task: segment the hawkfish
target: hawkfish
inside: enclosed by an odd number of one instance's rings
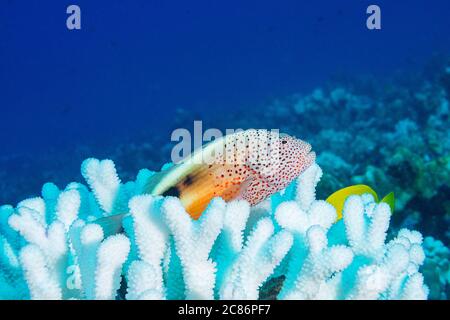
[[[280,134],[276,131],[248,129],[250,130],[240,131],[218,138],[198,149],[178,163],[173,165],[169,168],[151,176],[145,185],[143,193],[158,196],[174,196],[178,198],[188,214],[194,219],[198,219],[213,198],[220,197],[227,202],[237,199],[247,200],[251,206],[256,205],[275,193],[287,187],[293,180],[314,163],[316,157],[309,143],[286,134]],[[108,230],[119,228],[123,215],[118,215],[101,219],[101,226],[109,225]]]

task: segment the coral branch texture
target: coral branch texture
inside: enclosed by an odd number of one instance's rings
[[[50,183],[43,185],[42,196],[21,201],[16,207],[0,206],[0,298],[5,299],[256,299],[274,295],[279,299],[426,299],[429,291],[419,270],[426,256],[422,246],[422,234],[402,228],[395,238],[388,240],[387,235],[391,214],[389,206],[383,203],[376,203],[370,195],[352,196],[346,200],[342,220],[337,222],[335,208],[325,201],[316,199],[315,188],[322,175],[322,169],[315,164],[302,173],[289,187],[257,206],[251,207],[245,200],[237,200],[227,203],[219,198],[213,199],[199,220],[192,220],[177,197],[163,197],[143,194],[144,183],[153,173],[145,169],[140,171],[135,181],[122,183],[111,160],[88,159],[82,165],[82,174],[88,186],[73,182],[63,190]],[[275,292],[268,292],[265,288],[277,283]]]

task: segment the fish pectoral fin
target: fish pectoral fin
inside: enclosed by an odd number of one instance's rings
[[[244,179],[240,176],[235,174],[230,174],[231,167],[222,165],[205,165],[186,176],[172,188],[171,192],[178,197],[186,210],[194,219],[198,219],[203,211],[205,210],[211,200],[216,197],[220,197],[227,201],[233,200],[241,194]]]

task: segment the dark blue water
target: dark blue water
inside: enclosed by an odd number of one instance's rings
[[[199,114],[228,112],[245,105],[257,105],[270,98],[312,89],[336,73],[356,74],[361,73],[386,74],[423,63],[435,52],[450,52],[450,2],[446,0],[362,1],[300,1],[296,0],[280,1],[155,1],[151,0],[131,1],[24,1],[2,0],[0,5],[0,144],[3,155],[11,153],[44,153],[50,148],[73,147],[95,141],[104,142],[131,136],[142,130],[161,136],[170,125],[176,107],[183,107]],[[365,27],[366,7],[373,2],[382,8],[382,30],[370,31]],[[66,7],[74,2],[82,9],[82,31],[69,31],[66,27]]]

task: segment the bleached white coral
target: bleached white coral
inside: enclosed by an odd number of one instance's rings
[[[221,230],[223,225],[223,216],[225,209],[225,202],[220,199],[214,199],[203,214],[198,221],[192,220],[189,215],[184,209],[180,201],[176,198],[168,198],[162,206],[162,213],[166,223],[172,234],[174,239],[176,252],[181,262],[182,270],[186,288],[186,298],[191,299],[213,299],[213,291],[215,283],[216,263],[209,258],[209,254],[215,241]]]
[[[74,247],[81,277],[81,285],[80,289],[83,298],[90,299],[114,299],[120,286],[122,267],[128,255],[130,246],[128,238],[123,235],[115,235],[104,239],[103,229],[98,224],[86,224],[80,223],[74,226],[72,233],[72,242]]]
[[[192,220],[177,198],[143,195],[145,183],[153,173],[145,169],[140,171],[136,180],[123,184],[119,179],[112,161],[89,159],[82,164],[82,172],[90,188],[78,183],[71,183],[62,191],[50,182],[44,185],[41,197],[24,200],[15,207],[0,206],[0,298],[64,299],[259,299],[265,283],[280,275],[286,276],[278,299],[426,299],[428,292],[419,269],[425,256],[421,246],[423,237],[417,232],[402,230],[395,239],[385,242],[391,212],[387,205],[375,203],[369,195],[349,197],[344,208],[344,219],[336,223],[336,212],[329,203],[316,199],[315,188],[323,172],[315,163],[290,186],[253,209],[246,201],[238,200],[226,203],[220,198],[213,199],[198,221]]]
[[[165,296],[162,265],[163,259],[168,248],[168,241],[169,233],[168,229],[163,222],[160,215],[160,207],[163,199],[160,197],[154,197],[146,195],[134,197],[130,202],[130,217],[124,223],[127,233],[132,236],[134,246],[132,249],[131,258],[136,260],[131,265],[128,271],[129,288],[127,298],[132,299],[140,299],[146,297],[154,297],[162,300]]]
[[[225,281],[220,289],[220,298],[225,299],[257,299],[259,294],[258,290],[266,279],[270,276],[292,246],[292,235],[286,231],[281,231],[275,234],[273,224],[269,218],[262,218],[247,239],[247,243],[240,251],[238,256],[236,255],[235,262],[231,265]]]
[[[123,235],[117,235],[105,239],[102,228],[98,225],[87,222],[103,215],[84,186],[72,182],[63,192],[51,184],[45,184],[42,193],[42,197],[28,199],[19,203],[15,209],[7,210],[11,207],[2,207],[2,211],[7,211],[10,230],[3,226],[5,230],[2,235],[9,238],[10,247],[9,255],[11,261],[18,261],[24,279],[27,285],[26,295],[33,299],[114,299],[120,284],[122,266],[127,258],[130,244],[128,238]],[[1,270],[6,274],[17,271],[14,263],[10,263],[9,269]],[[108,200],[104,199],[104,205],[111,207],[113,197]],[[115,170],[110,168],[110,175],[115,176]],[[12,230],[16,231],[16,235],[12,234]]]

